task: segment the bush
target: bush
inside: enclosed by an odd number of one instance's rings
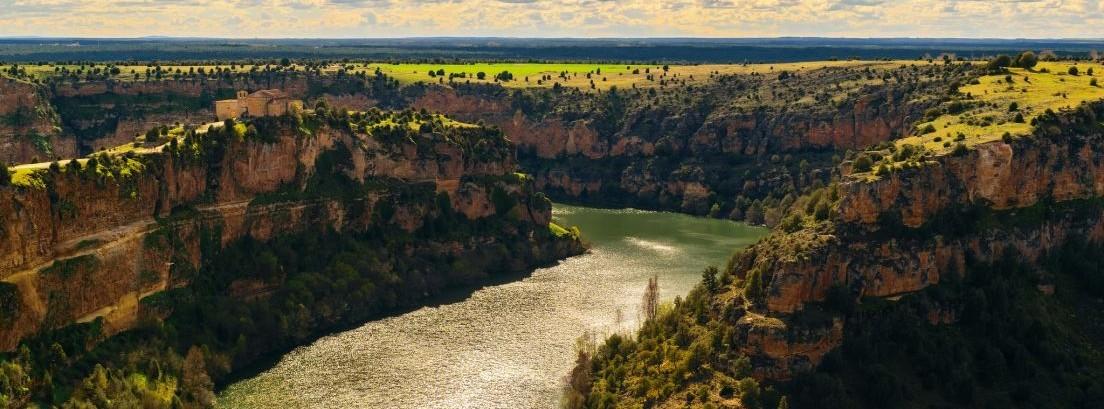
[[[1027,51],[1020,54],[1015,63],[1015,66],[1026,69],[1031,69],[1037,64],[1038,60],[1037,56],[1031,51]]]
[[[1079,75],[1079,69],[1075,66],[1071,66],[1067,71],[1069,75],[1073,75],[1075,76]]]
[[[965,144],[959,143],[960,144],[956,144],[952,153],[955,156],[962,156],[968,153],[968,149]]]
[[[822,221],[828,219],[830,212],[830,208],[827,203],[822,201],[816,207],[814,214],[814,218],[818,221]]]
[[[873,164],[871,160],[868,156],[864,155],[856,159],[853,166],[855,172],[867,172],[871,170]]]
[[[987,63],[987,68],[991,71],[996,71],[1012,65],[1012,61],[1010,57],[1006,55],[999,55]]]
[[[792,214],[782,221],[780,228],[784,231],[788,233],[792,233],[797,231],[802,228],[802,218],[797,214]]]

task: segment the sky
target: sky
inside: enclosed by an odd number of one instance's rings
[[[165,36],[251,38],[343,38],[457,36],[548,37],[766,37],[789,36],[854,37],[1071,38],[1104,38],[1104,0],[559,0],[121,0],[0,0],[0,36],[115,37]]]

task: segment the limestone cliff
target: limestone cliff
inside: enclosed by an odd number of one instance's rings
[[[386,98],[369,89],[362,77],[339,75],[317,75],[302,73],[266,73],[242,75],[230,78],[201,76],[170,76],[154,79],[69,81],[59,77],[42,84],[4,78],[0,79],[0,159],[17,164],[85,154],[133,142],[135,137],[154,127],[181,124],[202,124],[215,120],[212,108],[214,99],[231,97],[239,89],[279,88],[298,99],[324,99],[336,106],[360,110],[377,105]]]
[[[18,300],[0,323],[0,349],[9,350],[25,337],[44,330],[102,318],[107,335],[132,327],[143,314],[140,300],[166,289],[186,285],[204,261],[205,247],[225,246],[245,237],[261,241],[310,229],[363,231],[381,223],[398,225],[408,233],[418,229],[440,209],[432,197],[447,197],[451,209],[469,220],[500,219],[515,228],[547,230],[551,208],[526,179],[515,176],[514,152],[501,133],[475,127],[439,128],[394,141],[349,125],[350,118],[318,118],[311,116],[299,122],[292,117],[262,119],[185,138],[141,153],[114,156],[96,155],[81,167],[65,166],[35,173],[35,185],[0,188],[0,280],[18,288]],[[574,251],[563,247],[548,249],[549,260]],[[545,246],[540,237],[531,238],[536,246]]]
[[[780,199],[817,181],[826,183],[835,164],[830,157],[849,149],[859,149],[907,134],[923,112],[946,96],[953,79],[969,75],[957,68],[926,67],[879,71],[820,69],[784,79],[760,75],[723,76],[698,88],[634,89],[592,94],[570,89],[510,91],[483,86],[429,87],[410,104],[419,109],[440,112],[471,121],[482,120],[501,128],[518,144],[520,161],[545,191],[568,200],[667,209],[705,215],[715,203],[722,214],[743,219],[753,200]],[[875,75],[896,78],[892,81],[869,80]]]
[[[33,158],[45,159],[58,155],[74,155],[74,147],[64,142],[60,137],[56,115],[41,88],[32,84],[16,80],[0,77],[0,160],[10,164],[31,162]]]
[[[733,322],[748,334],[740,350],[759,359],[758,373],[765,378],[789,378],[795,371],[812,368],[826,352],[841,342],[839,322],[823,322],[814,328],[793,323],[808,306],[826,302],[834,290],[848,297],[891,297],[916,292],[966,270],[967,263],[996,263],[1009,251],[1031,264],[1073,240],[1104,241],[1104,211],[1099,201],[1104,191],[1104,132],[1099,123],[1104,114],[1104,102],[1041,118],[1033,136],[983,143],[961,154],[933,157],[921,165],[875,176],[867,174],[849,176],[839,185],[839,201],[833,219],[789,234],[781,230],[738,257],[732,269],[746,279],[753,275],[765,285],[763,297],[750,308],[749,314],[763,315],[772,319]],[[793,331],[805,331],[806,337],[794,336]]]

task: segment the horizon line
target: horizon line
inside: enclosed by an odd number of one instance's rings
[[[583,37],[555,36],[544,37],[536,36],[406,36],[384,37],[241,37],[152,35],[136,36],[80,36],[0,35],[0,40],[10,39],[103,40],[147,40],[164,39],[187,40],[417,40],[440,39],[496,39],[519,40],[751,40],[774,39],[811,39],[834,40],[955,40],[978,41],[1071,41],[1104,42],[1104,37],[924,37],[902,36],[873,37],[823,36],[760,36],[738,37],[680,36],[635,37],[627,36],[605,36]]]

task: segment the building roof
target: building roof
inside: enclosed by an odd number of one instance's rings
[[[266,90],[260,90],[252,93],[247,96],[252,97],[258,97],[274,99],[277,98],[288,98],[288,95],[284,91],[277,89],[270,89]]]

